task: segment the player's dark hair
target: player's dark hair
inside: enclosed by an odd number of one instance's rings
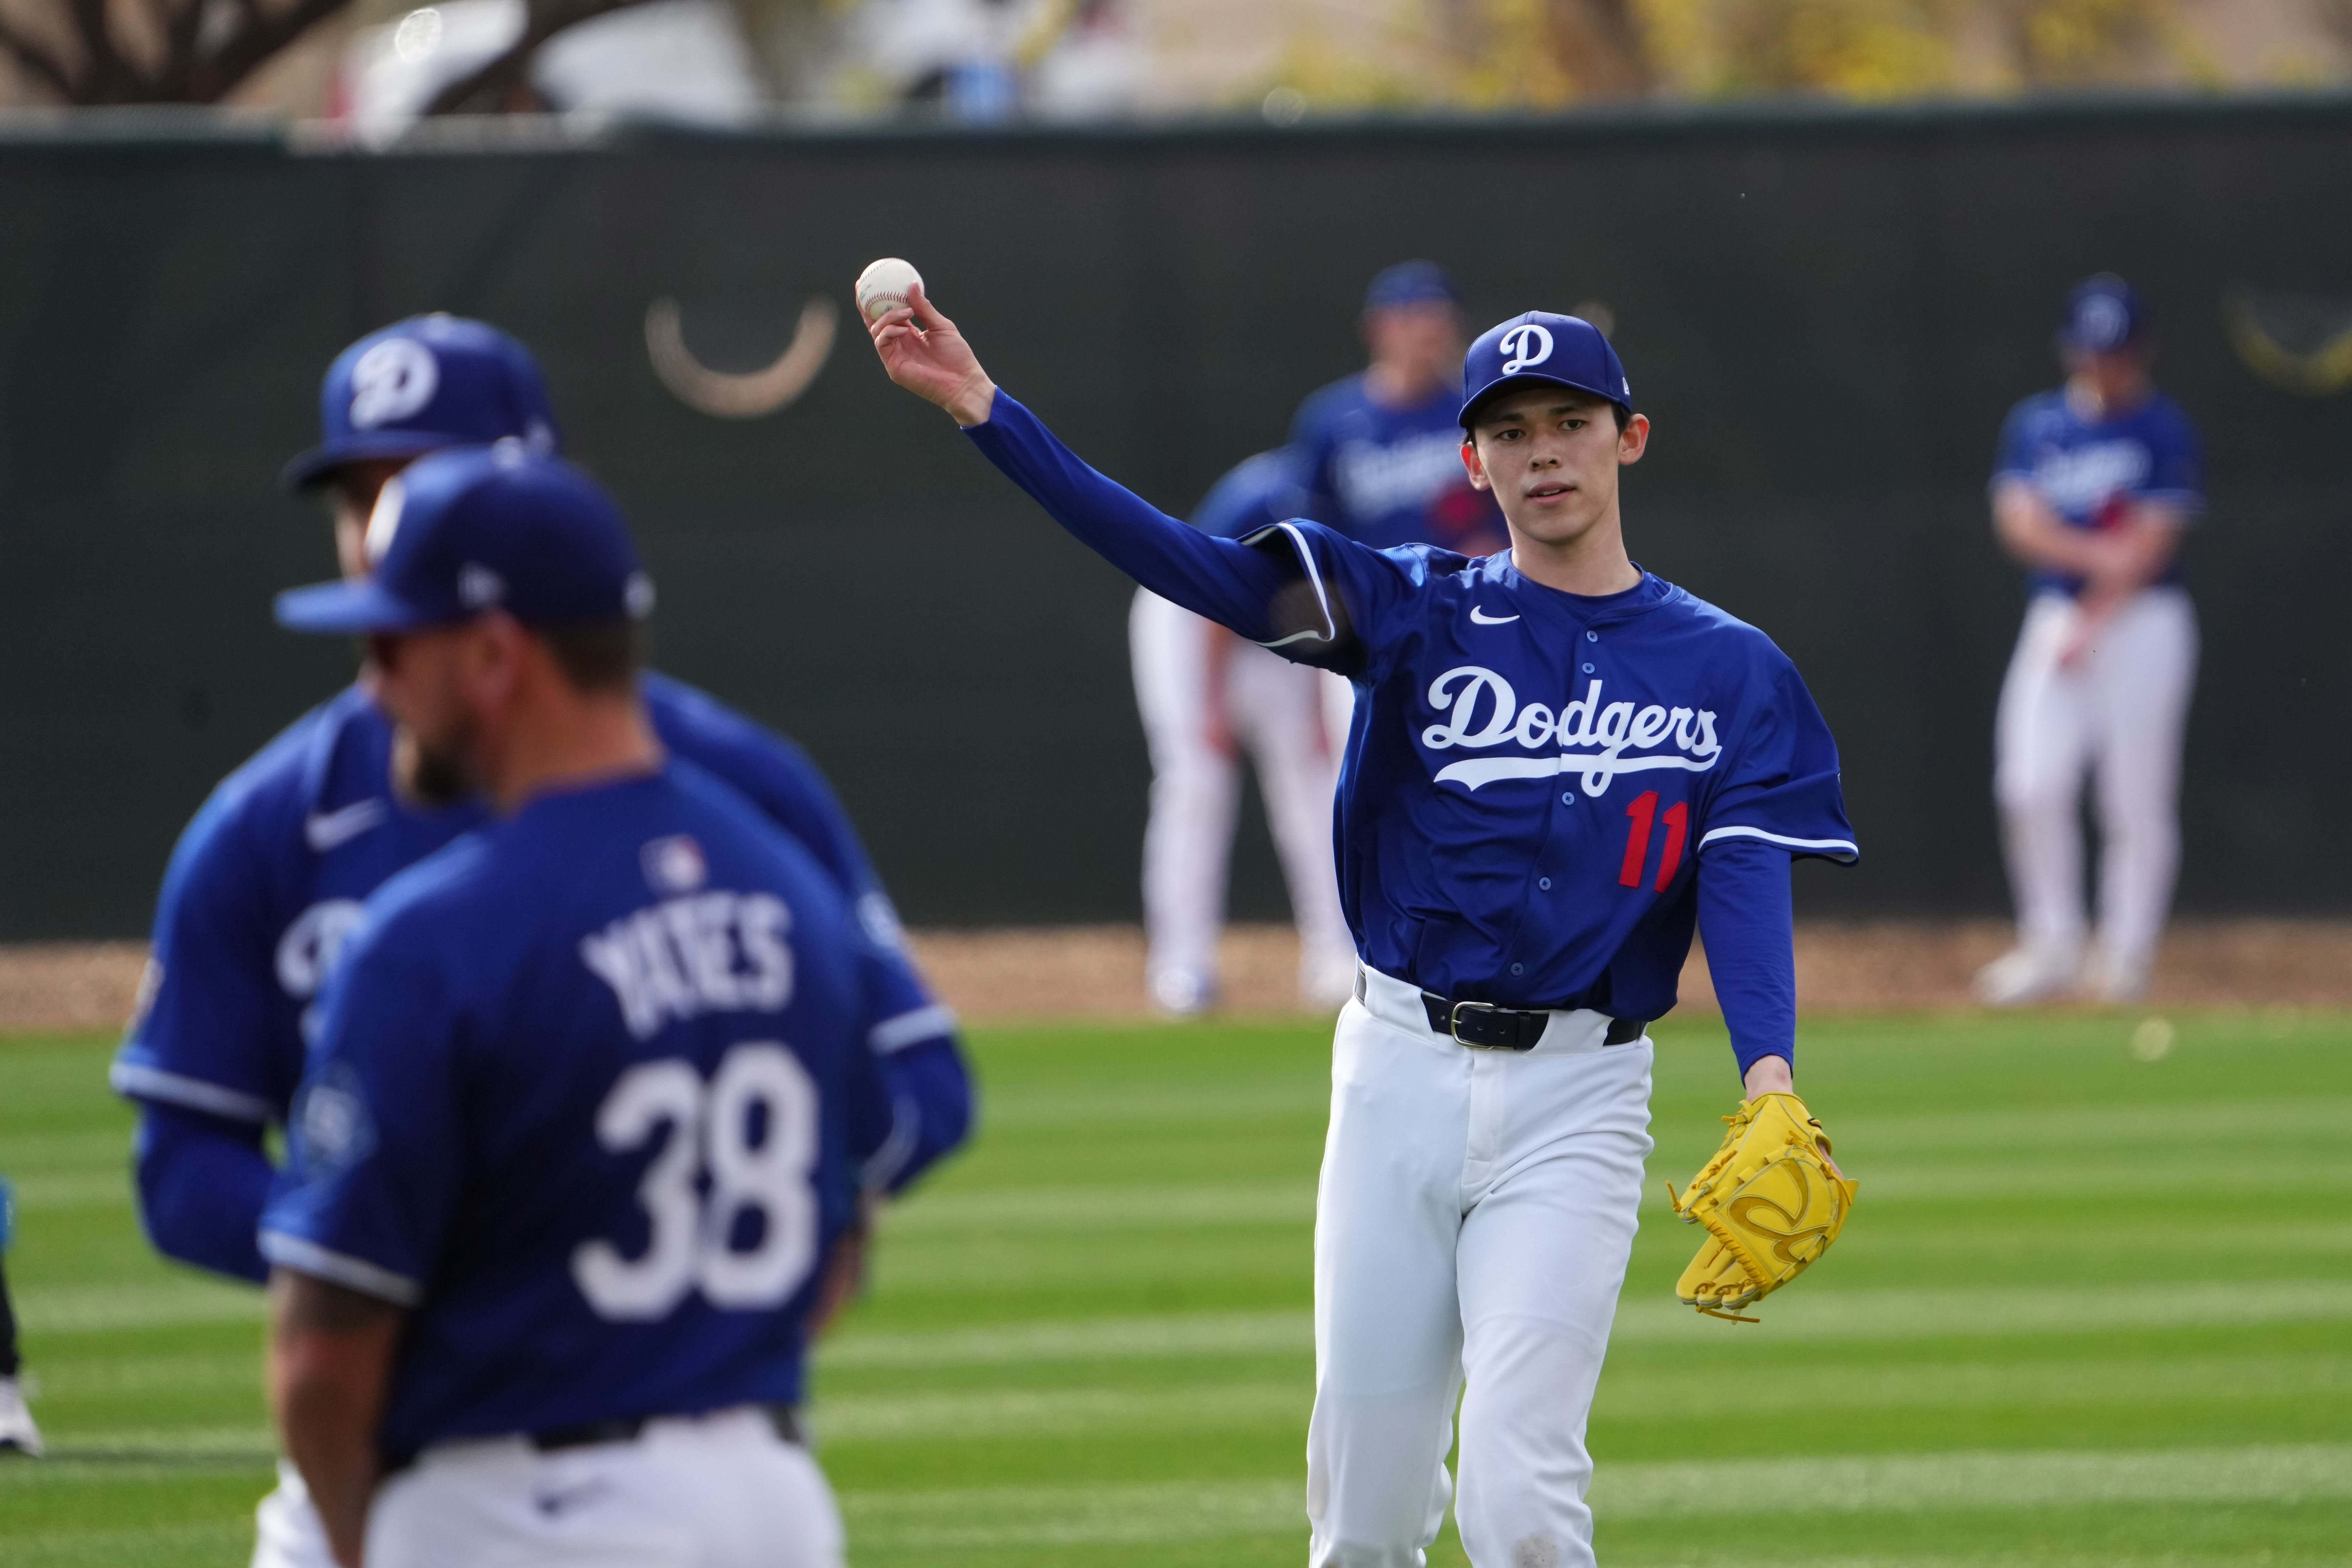
[[[552,625],[534,628],[545,642],[559,669],[574,689],[584,692],[610,691],[628,687],[646,665],[648,647],[648,627],[642,620],[625,618],[616,620]]]

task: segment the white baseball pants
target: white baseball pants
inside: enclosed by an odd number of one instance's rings
[[[281,1457],[278,1462],[278,1485],[263,1499],[257,1509],[257,1545],[250,1561],[252,1568],[336,1568],[331,1549],[300,1473],[290,1461]]]
[[[2084,849],[2078,813],[2086,773],[2095,781],[2102,844],[2098,910],[2102,960],[2117,973],[2144,973],[2154,955],[2169,908],[2179,857],[2178,795],[2183,738],[2200,639],[2193,608],[2184,590],[2161,586],[2138,595],[2117,611],[2085,658],[2063,668],[2059,657],[2078,622],[2076,603],[2059,594],[2038,595],[2029,606],[2000,696],[1997,720],[1996,788],[2021,947],[2059,955],[2079,952],[2085,938]]]
[[[1213,995],[1239,793],[1236,745],[1247,748],[1256,770],[1300,937],[1300,989],[1307,1000],[1335,1005],[1352,981],[1356,953],[1339,901],[1331,844],[1337,757],[1326,740],[1328,685],[1350,692],[1345,681],[1282,659],[1150,592],[1138,590],[1130,613],[1133,678],[1154,772],[1142,862],[1149,972],[1154,997],[1172,1010],[1188,1011]]]
[[[1648,1136],[1651,1042],[1604,1046],[1609,1019],[1594,1012],[1557,1013],[1538,1046],[1526,1054],[1466,1047],[1429,1029],[1416,987],[1367,971],[1362,999],[1344,1007],[1336,1031],[1332,1110],[1318,1192],[1314,1258],[1318,1385],[1308,1439],[1309,1568],[1422,1568],[1453,1489],[1444,1466],[1460,1394],[1458,1527],[1475,1568],[1584,1568],[1593,1563],[1585,1426],[1635,1232]]]
[[[699,1417],[656,1420],[634,1441],[539,1453],[520,1437],[438,1444],[379,1489],[370,1518],[365,1547],[367,1568],[843,1568],[843,1531],[828,1485],[806,1448],[780,1440],[762,1411],[740,1408]]]

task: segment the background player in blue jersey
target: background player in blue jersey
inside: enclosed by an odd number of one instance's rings
[[[38,1428],[25,1400],[19,1380],[21,1369],[16,1318],[7,1291],[5,1271],[0,1269],[0,1454],[16,1453],[37,1458],[44,1449]],[[0,1259],[4,1259],[13,1237],[14,1217],[13,1192],[5,1178],[0,1178]]]
[[[1307,1503],[1314,1568],[1420,1564],[1452,1491],[1444,1463],[1460,1402],[1459,1531],[1475,1568],[1591,1563],[1585,1424],[1636,1222],[1648,1133],[1649,1021],[1672,1007],[1695,926],[1702,931],[1752,1115],[1793,1110],[1794,999],[1790,858],[1854,859],[1832,737],[1795,669],[1763,634],[1631,564],[1622,541],[1618,479],[1649,437],[1614,351],[1587,321],[1534,311],[1495,327],[1470,347],[1458,411],[1465,469],[1502,505],[1512,548],[1477,560],[1426,545],[1375,551],[1308,521],[1224,541],[1181,524],[1087,467],[990,379],[960,333],[918,290],[870,330],[892,379],[947,410],[986,456],[1077,537],[1149,587],[1265,645],[1346,674],[1358,691],[1336,822],[1342,900],[1364,968],[1335,1037],[1334,1089],[1316,1225],[1318,1392],[1309,1433]]]
[[[1367,289],[1360,326],[1371,358],[1368,369],[1310,394],[1294,416],[1289,444],[1300,456],[1307,492],[1299,512],[1374,549],[1428,543],[1475,558],[1508,545],[1505,523],[1492,496],[1470,482],[1459,457],[1458,377],[1465,338],[1458,293],[1450,275],[1433,262],[1414,259],[1377,273]],[[1333,751],[1344,751],[1352,701],[1346,683],[1334,678],[1325,683],[1324,713]]]
[[[255,1237],[272,1174],[264,1140],[288,1116],[320,990],[366,898],[387,879],[484,820],[470,788],[409,746],[374,697],[372,674],[305,716],[222,784],[181,837],[159,899],[150,973],[112,1080],[142,1106],[137,1160],[142,1217],[158,1249],[184,1262],[258,1282],[267,1273]],[[386,543],[369,521],[389,479],[423,451],[513,437],[531,450],[552,450],[559,437],[536,364],[516,341],[479,322],[436,315],[404,321],[359,341],[334,362],[322,390],[323,444],[289,466],[289,479],[331,489],[340,559],[348,575],[363,577]],[[813,852],[879,942],[898,951],[897,920],[859,841],[820,773],[795,746],[688,687],[646,671],[638,684],[662,744],[724,781]],[[894,1005],[873,1033],[902,1116],[869,1174],[877,1190],[898,1190],[963,1138],[971,1097],[952,1025],[902,952],[894,963]],[[320,1568],[325,1549],[296,1475],[260,1508],[256,1568]]]
[[[888,1091],[868,1037],[896,1005],[899,960],[865,933],[829,870],[731,789],[664,750],[635,679],[650,591],[617,510],[579,470],[512,442],[430,456],[380,508],[377,572],[280,596],[279,619],[298,630],[369,636],[382,699],[428,756],[492,802],[494,819],[377,889],[328,988],[289,1131],[289,1163],[264,1216],[260,1246],[272,1266],[272,1409],[345,1568],[557,1564],[835,1568],[842,1561],[838,1515],[793,1419],[827,1255],[854,1225],[866,1163],[889,1133]]]
[[[1429,542],[1468,556],[1485,555],[1507,544],[1503,519],[1491,496],[1469,483],[1459,457],[1458,383],[1465,340],[1458,293],[1448,273],[1431,261],[1401,262],[1377,274],[1367,289],[1361,322],[1370,363],[1366,370],[1321,388],[1304,400],[1294,416],[1288,442],[1301,461],[1307,495],[1295,515],[1313,518],[1374,549]]]
[[[2102,274],[2071,293],[2058,341],[2068,376],[2063,387],[2022,400],[2004,422],[1991,489],[1994,528],[2003,549],[2030,569],[2029,606],[2000,696],[1996,734],[1996,789],[2018,921],[2018,946],[1979,973],[1979,994],[1995,1005],[2020,1005],[2084,988],[2099,1000],[2127,1001],[2145,993],[2171,898],[2179,856],[2178,795],[2182,743],[2198,655],[2197,620],[2181,579],[2180,542],[2203,509],[2200,445],[2188,416],[2151,381],[2154,335],[2147,307],[2123,279]],[[2078,814],[2086,773],[2095,780],[2102,836],[2098,938],[2086,951],[2084,851]]]
[[[1298,986],[1301,1002],[1318,1010],[1337,1009],[1353,986],[1354,952],[1339,903],[1328,830],[1338,753],[1326,727],[1324,674],[1282,659],[1147,589],[1137,589],[1129,622],[1132,671],[1154,773],[1142,862],[1148,982],[1155,1006],[1173,1016],[1194,1015],[1213,1004],[1219,990],[1217,942],[1223,918],[1239,794],[1239,752],[1247,749],[1265,800],[1268,825],[1282,864],[1300,943]],[[1194,512],[1192,525],[1218,537],[1239,538],[1298,511],[1302,495],[1297,456],[1286,448],[1254,456],[1220,479]]]

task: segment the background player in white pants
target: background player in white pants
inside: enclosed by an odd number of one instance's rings
[[[1299,994],[1308,1007],[1335,1010],[1351,992],[1356,952],[1340,910],[1331,847],[1331,812],[1338,758],[1325,713],[1327,702],[1338,708],[1338,731],[1344,740],[1348,698],[1344,680],[1286,660],[1145,589],[1138,589],[1130,615],[1130,648],[1136,692],[1154,770],[1142,867],[1150,984],[1154,1005],[1172,1016],[1191,1016],[1213,1005],[1219,992],[1216,942],[1223,917],[1240,788],[1239,752],[1246,748],[1259,781],[1300,939]],[[1300,488],[1295,454],[1282,450],[1253,456],[1220,479],[1194,513],[1192,524],[1220,537],[1240,537],[1299,511]]]
[[[2068,374],[2063,387],[2021,401],[2005,421],[1992,490],[1994,527],[2004,550],[2032,570],[2030,605],[2000,696],[1996,733],[1996,789],[2018,921],[2018,945],[1978,975],[1979,995],[1992,1005],[2018,1005],[2084,989],[2099,1000],[2125,1002],[2144,994],[2170,902],[2179,856],[2178,794],[2183,736],[2198,657],[2198,625],[2180,574],[2179,544],[2203,506],[2200,444],[2189,418],[2152,384],[2153,330],[2147,306],[2123,279],[2101,274],[2071,293],[2058,340]],[[2095,781],[2102,838],[2097,940],[2087,946],[2080,802],[2086,773]]]

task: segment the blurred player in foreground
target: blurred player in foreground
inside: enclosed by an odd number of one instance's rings
[[[368,637],[380,699],[426,756],[490,800],[496,820],[379,888],[329,984],[259,1247],[272,1265],[271,1405],[340,1564],[387,1568],[596,1563],[658,1568],[839,1568],[842,1531],[826,1484],[797,1432],[803,1356],[825,1298],[824,1260],[856,1224],[863,1163],[881,1150],[892,1116],[871,1034],[895,1004],[898,960],[866,935],[824,867],[718,779],[665,753],[636,682],[650,590],[617,510],[580,471],[511,442],[425,458],[377,512],[386,541],[373,574],[282,595],[278,618],[294,630]]]
[[[113,1070],[114,1087],[142,1105],[136,1168],[142,1220],[158,1250],[184,1262],[257,1283],[267,1277],[256,1234],[273,1173],[265,1142],[271,1126],[286,1126],[317,998],[365,899],[392,876],[486,820],[471,788],[404,738],[375,698],[373,670],[301,719],[219,786],[181,837],[159,898],[152,961],[138,1014]],[[518,342],[478,321],[431,315],[404,321],[355,342],[330,368],[322,392],[323,444],[289,466],[289,481],[331,491],[339,559],[347,576],[364,577],[390,542],[377,501],[402,467],[436,448],[515,437],[535,451],[559,445],[539,368]],[[898,947],[896,918],[850,824],[814,764],[793,745],[685,685],[645,671],[638,683],[662,745],[727,783],[816,855],[877,941]],[[877,1191],[898,1191],[964,1137],[971,1096],[951,1020],[901,952],[895,962],[895,1006],[873,1031],[902,1119],[867,1175]],[[297,1473],[281,1467],[281,1486],[260,1507],[255,1568],[323,1568],[326,1548]]]
[[[2145,994],[2170,902],[2179,856],[2178,793],[2184,731],[2198,658],[2198,624],[2181,577],[2180,543],[2203,506],[2200,446],[2188,416],[2151,381],[2155,335],[2147,305],[2123,279],[2102,274],[2072,291],[2058,340],[2068,377],[2062,387],[2021,401],[2004,422],[1992,488],[1993,527],[2004,550],[2030,569],[2030,604],[2000,696],[1996,733],[1996,789],[2018,921],[2018,946],[1979,973],[1978,993],[1989,1004],[2015,1006],[2084,989],[2096,999],[2122,1003]],[[2080,801],[2086,773],[2095,779],[2102,838],[2098,937],[2087,956]]]
[[[1792,1086],[1794,994],[1790,864],[1796,854],[1854,859],[1831,735],[1792,666],[1762,634],[1630,564],[1622,534],[1618,473],[1643,455],[1648,432],[1612,348],[1585,321],[1534,311],[1496,326],[1470,347],[1457,413],[1465,469],[1502,504],[1513,547],[1478,561],[1425,545],[1375,551],[1307,521],[1224,541],[1181,524],[1088,468],[990,379],[958,331],[918,289],[870,329],[891,378],[948,411],[982,451],[1071,532],[1148,586],[1259,643],[1348,675],[1358,693],[1338,807],[1341,894],[1363,963],[1357,995],[1340,1014],[1315,1236],[1318,1389],[1307,1444],[1313,1568],[1400,1568],[1423,1562],[1453,1489],[1444,1464],[1460,1400],[1460,1532],[1475,1568],[1580,1568],[1592,1562],[1585,1426],[1635,1229],[1648,1137],[1649,1021],[1671,1008],[1696,923],[1702,932],[1747,1093],[1722,1150],[1675,1205],[1690,1219],[1768,1165],[1797,1175],[1776,1242],[1751,1230],[1735,1258],[1717,1223],[1676,1292],[1703,1311],[1735,1310],[1821,1255],[1853,1198]],[[1793,1266],[1768,1279],[1749,1275],[1759,1241]]]
[[[1238,751],[1246,746],[1255,765],[1300,938],[1299,994],[1310,1009],[1335,1010],[1351,993],[1355,950],[1340,910],[1331,848],[1331,815],[1338,762],[1323,712],[1325,675],[1232,637],[1224,628],[1140,587],[1130,610],[1130,648],[1135,687],[1154,769],[1142,869],[1150,989],[1157,1007],[1181,1017],[1207,1010],[1218,995],[1217,940],[1223,915],[1239,792]],[[1215,537],[1239,538],[1298,511],[1301,493],[1295,457],[1284,449],[1255,456],[1221,479],[1197,509],[1192,524]]]
[[[16,1323],[4,1270],[0,1270],[0,1453],[16,1453],[37,1458],[43,1451],[42,1438],[22,1393]],[[13,1192],[5,1178],[0,1178],[0,1258],[4,1258],[13,1238],[14,1218]]]

